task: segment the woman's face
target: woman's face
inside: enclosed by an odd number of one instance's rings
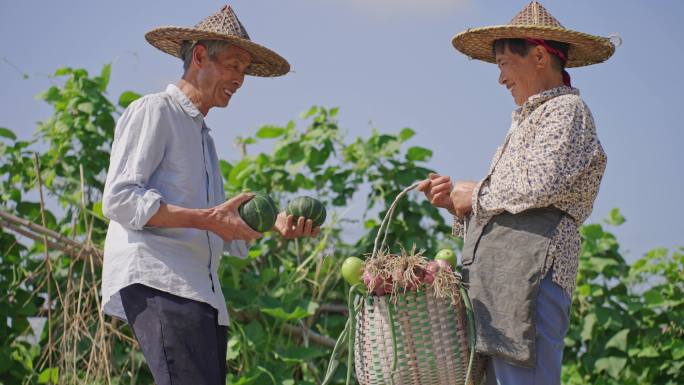
[[[516,105],[520,106],[531,96],[538,92],[539,62],[536,57],[536,53],[537,47],[531,48],[527,55],[523,57],[511,52],[507,45],[502,52],[497,52],[495,58],[500,71],[499,83],[506,86],[511,93]]]

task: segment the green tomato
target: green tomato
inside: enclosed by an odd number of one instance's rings
[[[456,255],[453,250],[449,249],[442,249],[435,255],[435,260],[444,260],[448,262],[452,267],[456,267]]]
[[[361,282],[362,272],[363,274],[364,261],[357,257],[348,257],[343,263],[341,269],[341,273],[345,280],[352,286]]]

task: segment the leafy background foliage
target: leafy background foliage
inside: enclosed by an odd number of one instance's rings
[[[415,132],[407,127],[394,134],[372,131],[367,138],[346,138],[337,121],[338,108],[314,107],[286,125],[264,125],[252,137],[238,138],[243,157],[237,162],[220,161],[228,196],[244,191],[266,191],[283,207],[293,196],[312,195],[327,203],[329,218],[321,236],[315,240],[285,241],[269,233],[253,246],[247,259],[224,256],[219,272],[231,319],[228,347],[229,384],[318,384],[323,376],[333,341],[344,327],[346,288],[337,271],[346,256],[368,254],[381,219],[398,191],[431,172],[426,166],[432,154],[430,149],[408,145]],[[16,229],[28,229],[1,219],[0,234],[0,313],[6,321],[0,323],[0,384],[70,383],[144,384],[153,382],[127,325],[98,313],[101,256],[97,252],[102,247],[108,223],[101,210],[101,197],[116,117],[139,95],[130,91],[124,92],[115,104],[105,95],[112,67],[106,65],[98,76],[91,76],[83,69],[61,68],[53,75],[57,84],[38,96],[54,108],[53,116],[38,125],[34,139],[20,140],[9,128],[0,128],[0,211],[31,221],[81,245],[79,250],[57,248],[31,233],[19,234]],[[566,339],[564,384],[683,384],[684,333],[683,284],[684,253],[656,248],[629,266],[625,261],[614,236],[603,226],[617,226],[625,220],[615,209],[604,224],[586,225],[581,230],[583,242],[578,286],[573,303],[571,328]],[[391,230],[393,247],[415,244],[431,255],[441,247],[460,248],[460,240],[449,237],[450,226],[438,212],[416,193],[400,203]],[[250,153],[256,143],[272,143],[271,152]],[[354,201],[367,202],[359,214],[348,210]],[[47,198],[44,206],[38,197],[41,189]],[[343,383],[343,366],[335,382]],[[49,316],[49,322],[42,328],[39,321]]]

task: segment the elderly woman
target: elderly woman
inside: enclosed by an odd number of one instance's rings
[[[280,76],[289,72],[289,64],[276,53],[251,41],[246,31],[230,7],[226,6],[194,27],[161,27],[148,32],[145,37],[153,46],[184,61],[183,77],[163,92],[144,96],[129,106],[117,123],[103,199],[103,211],[110,220],[105,246],[102,279],[103,311],[129,322],[157,384],[225,385],[228,312],[217,275],[219,261],[224,249],[234,255],[245,256],[247,243],[261,236],[244,222],[236,209],[253,195],[244,193],[226,201],[216,150],[204,119],[213,107],[225,108],[243,84],[245,75],[264,76]],[[291,217],[280,212],[274,230],[286,238],[316,235],[319,230],[300,217],[296,225]]]
[[[454,233],[462,235],[461,219],[466,219],[465,242],[462,258],[463,279],[469,288],[476,317],[477,351],[490,357],[487,373],[488,383],[505,385],[522,384],[560,384],[564,337],[568,329],[569,311],[577,273],[580,240],[578,228],[591,212],[606,165],[606,157],[597,136],[591,112],[571,83],[566,68],[603,62],[614,53],[611,40],[566,29],[534,0],[507,25],[470,29],[455,36],[452,42],[457,49],[470,57],[497,64],[500,70],[499,83],[508,89],[519,108],[513,114],[511,127],[496,153],[486,176],[478,182],[460,181],[453,183],[449,177],[433,174],[419,186],[433,205],[447,209],[455,216]]]

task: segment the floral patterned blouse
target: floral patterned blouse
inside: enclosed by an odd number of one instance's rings
[[[580,244],[578,228],[590,215],[606,165],[606,156],[597,137],[594,121],[589,109],[579,96],[579,89],[562,86],[544,91],[532,97],[513,113],[512,124],[503,145],[497,149],[486,177],[478,183],[473,192],[473,217],[479,221],[487,221],[493,216],[505,211],[515,214],[529,209],[553,206],[567,213],[558,226],[550,244],[543,273],[544,275],[553,267],[553,280],[571,296],[575,288]],[[463,236],[463,229],[456,217],[454,223],[454,235]]]

